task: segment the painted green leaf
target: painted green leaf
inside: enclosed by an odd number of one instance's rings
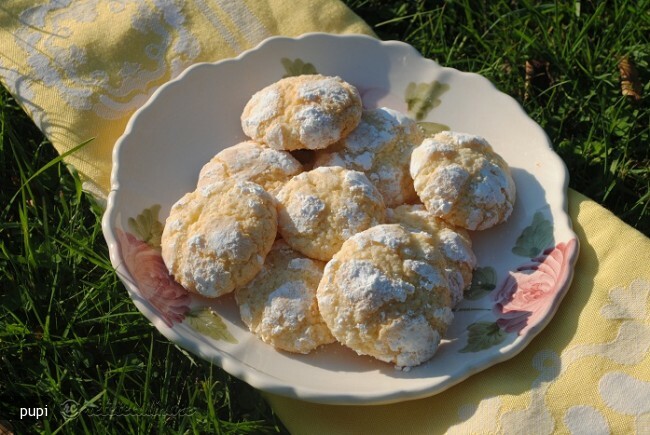
[[[405,101],[407,104],[409,114],[418,121],[423,120],[433,108],[437,107],[441,103],[440,96],[450,88],[449,85],[440,83],[435,80],[429,83],[420,83],[410,82],[405,91]]]
[[[469,333],[468,338],[468,343],[464,348],[459,351],[462,353],[477,352],[498,345],[504,340],[507,334],[500,329],[496,322],[477,322],[469,325],[467,329]]]
[[[474,270],[472,281],[469,287],[464,290],[464,298],[470,300],[477,300],[489,294],[496,286],[496,273],[495,269],[489,266],[484,267],[479,267]]]
[[[286,58],[282,58],[281,61],[282,64],[285,69],[286,73],[283,78],[308,74],[317,74],[317,71],[313,64],[309,63],[305,63],[302,59],[298,58],[293,60]]]
[[[428,137],[433,136],[433,135],[442,131],[446,131],[450,130],[450,127],[446,125],[432,122],[421,121],[417,123],[419,128],[424,135]]]
[[[525,228],[517,240],[515,245],[512,250],[513,253],[522,257],[533,258],[537,256],[546,248],[553,245],[553,226],[551,222],[543,216],[542,212],[537,212],[534,216],[531,225]]]
[[[238,342],[234,336],[228,331],[227,326],[219,314],[208,307],[193,311],[186,315],[185,322],[198,332],[204,335],[219,341],[225,341],[229,343],[235,344]]]
[[[160,222],[158,217],[161,206],[156,204],[144,210],[135,218],[128,218],[128,225],[132,232],[142,240],[155,249],[160,249],[162,230],[163,232],[163,224]]]

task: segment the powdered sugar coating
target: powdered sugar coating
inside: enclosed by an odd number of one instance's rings
[[[221,151],[212,158],[208,163],[204,165],[200,172],[197,185],[201,187],[212,183],[229,179],[255,182],[271,193],[277,192],[289,179],[303,170],[301,164],[287,151],[274,150],[252,141],[244,141]]]
[[[324,320],[337,340],[360,354],[365,354],[401,367],[408,367],[420,364],[433,356],[447,328],[454,318],[451,309],[451,296],[444,268],[444,261],[437,252],[434,239],[426,233],[410,231],[398,224],[376,226],[355,235],[345,242],[326,267],[317,291],[318,304]]]
[[[246,105],[241,116],[242,128],[246,135],[272,148],[280,150],[315,149],[322,149],[334,143],[354,129],[360,120],[362,107],[361,99],[357,89],[339,77],[330,77],[316,74],[288,77],[272,84],[254,94]]]
[[[515,185],[507,163],[492,148],[486,140],[477,136],[445,131],[426,139],[412,152],[410,170],[416,192],[428,210],[433,214],[456,226],[472,230],[483,230],[505,221],[512,212],[516,194]]]
[[[456,305],[463,299],[463,291],[471,284],[473,271],[476,266],[476,257],[472,249],[472,241],[467,231],[462,228],[455,227],[434,216],[421,204],[414,205],[404,205],[387,210],[387,223],[398,223],[413,231],[421,231],[430,234],[436,240],[436,245],[446,262],[445,270],[452,297],[452,306]]]
[[[359,125],[349,135],[325,150],[319,152],[314,164],[316,166],[340,166],[350,169],[364,172],[382,194],[387,207],[392,207],[417,200],[417,198],[409,172],[411,151],[422,141],[422,135],[415,121],[395,110],[387,108],[379,108],[363,111]]]
[[[230,292],[252,279],[261,268],[266,255],[271,248],[277,232],[277,216],[275,200],[272,196],[255,183],[229,180],[204,186],[185,195],[172,207],[161,237],[162,258],[174,279],[189,291],[208,297],[217,297]]]
[[[306,258],[292,249],[283,241],[279,240],[274,243],[273,247],[267,256],[262,270],[251,282],[235,291],[235,297],[240,310],[241,318],[253,333],[265,342],[281,350],[306,354],[320,346],[335,341],[319,312],[316,297],[316,290],[320,281],[325,263]]]
[[[385,217],[385,206],[381,195],[363,173],[352,171],[338,167],[321,167],[298,175],[289,180],[277,195],[278,203],[278,217],[279,231],[285,241],[294,249],[311,258],[327,261],[336,253],[346,239],[361,231],[383,222]]]

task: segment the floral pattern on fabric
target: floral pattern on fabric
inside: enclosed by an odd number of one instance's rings
[[[182,7],[182,2],[174,1],[148,3],[134,0],[112,1],[91,0],[79,1],[67,0],[36,5],[23,11],[18,18],[24,25],[17,30],[16,39],[28,55],[27,62],[32,68],[33,79],[57,90],[60,97],[74,110],[91,111],[101,118],[117,119],[141,106],[148,98],[151,86],[177,75],[198,57],[200,48],[194,36],[189,30]],[[120,51],[111,45],[121,42],[114,35],[135,34],[129,40],[129,46]],[[112,20],[98,20],[102,14],[112,14]],[[110,71],[103,67],[108,61],[115,66]],[[172,59],[167,59],[169,52],[175,53]]]
[[[528,406],[523,409],[507,409],[500,398],[487,398],[471,408],[477,411],[468,418],[463,417],[469,405],[462,405],[457,412],[464,421],[451,427],[448,433],[465,433],[478,427],[477,423],[488,419],[494,422],[490,433],[515,434],[529,431],[531,422],[535,422],[536,433],[549,435],[553,433],[588,434],[612,434],[611,419],[615,418],[617,428],[622,426],[622,421],[630,421],[631,433],[643,434],[650,433],[650,381],[639,377],[643,372],[631,370],[648,358],[650,350],[650,281],[637,279],[625,287],[615,287],[610,290],[607,303],[600,309],[601,319],[592,319],[596,322],[609,322],[613,329],[618,328],[615,338],[608,342],[576,344],[567,348],[559,354],[549,349],[542,349],[534,355],[531,364],[538,374],[530,386]],[[574,404],[563,411],[559,420],[554,417],[556,390],[563,391],[559,385],[585,375],[586,368],[597,374],[596,396],[579,395],[569,398]]]

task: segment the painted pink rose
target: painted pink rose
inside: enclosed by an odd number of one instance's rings
[[[511,272],[501,288],[493,294],[495,303],[493,311],[497,317],[497,325],[507,332],[517,332],[520,336],[538,323],[540,319],[544,318],[552,308],[558,292],[564,288],[570,273],[570,262],[577,245],[576,239],[572,239],[566,243],[560,243],[556,246],[546,250],[538,257],[532,259],[531,263],[520,266],[515,272]]]
[[[133,278],[140,293],[159,313],[164,322],[170,327],[175,323],[182,322],[189,309],[190,295],[181,285],[174,281],[165,265],[159,252],[143,241],[139,240],[131,234],[117,229],[116,233],[118,238],[124,263],[128,271]]]

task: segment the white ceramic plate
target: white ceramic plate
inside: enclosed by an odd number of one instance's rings
[[[382,42],[368,37],[309,34],[296,39],[280,37],[270,39],[234,59],[195,65],[156,91],[149,101],[133,116],[115,148],[111,190],[103,226],[113,264],[139,310],[170,340],[264,391],[321,403],[352,404],[390,403],[435,394],[484,369],[517,354],[549,323],[569,285],[579,246],[567,213],[567,172],[542,129],[527,116],[516,101],[502,93],[483,77],[446,68],[421,56],[411,46],[398,42]],[[210,301],[191,296],[169,279],[157,249],[161,228],[172,204],[194,188],[200,168],[217,152],[244,139],[238,118],[251,94],[284,76],[315,71],[327,75],[338,75],[359,88],[366,107],[387,106],[410,114],[430,130],[445,128],[484,136],[511,166],[518,190],[514,212],[508,222],[486,231],[471,234],[479,263],[472,287],[456,311],[455,319],[433,360],[405,372],[392,366],[357,354],[337,344],[325,346],[306,356],[277,351],[252,336],[240,319],[232,296]]]

